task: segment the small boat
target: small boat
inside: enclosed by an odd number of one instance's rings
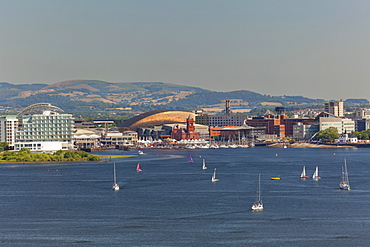
[[[280,180],[282,178],[278,177],[272,177],[269,179],[274,180]]]
[[[204,170],[206,170],[207,169],[205,161],[205,159],[203,159],[202,168]]]
[[[306,169],[304,165],[303,168],[300,178],[305,179],[305,178],[309,178],[310,177],[306,175]]]
[[[345,190],[350,190],[350,188],[348,174],[346,162],[346,159],[344,159],[344,165],[342,167],[342,180],[340,184],[340,189]]]
[[[114,162],[114,175],[113,173],[114,176],[112,189],[115,191],[118,191],[120,188],[116,181],[116,166]]]
[[[140,165],[139,162],[136,168],[136,170],[139,174],[142,170]]]
[[[140,155],[145,153],[144,152],[140,150],[138,150],[138,154]]]
[[[258,185],[257,194],[257,198],[255,202],[252,206],[251,209],[254,211],[259,211],[263,210],[264,207],[262,201],[261,197],[260,193],[261,195],[260,182],[260,175],[259,173]]]
[[[189,158],[189,161],[187,162],[193,162],[193,159],[191,155]]]
[[[216,167],[214,170],[214,173],[212,177],[212,182],[216,182],[220,180],[216,178]]]
[[[312,177],[312,179],[317,180],[321,178],[319,175],[318,168],[318,167],[317,165],[314,173]]]

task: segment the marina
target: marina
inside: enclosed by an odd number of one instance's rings
[[[370,188],[368,162],[370,155],[366,149],[336,149],[305,149],[257,147],[244,149],[145,149],[145,155],[137,155],[137,151],[107,151],[103,154],[113,159],[107,161],[93,162],[10,164],[0,164],[0,218],[0,241],[2,246],[95,246],[296,246],[369,246],[368,230],[370,226]],[[344,158],[350,164],[351,190],[342,190],[338,188]],[[256,198],[256,191],[259,180],[265,209],[254,211],[250,207]],[[321,180],[300,179],[303,165],[311,175],[319,165]],[[111,191],[114,163],[116,167],[116,176],[121,189],[117,191]],[[217,167],[217,184],[209,181]],[[136,170],[138,163],[145,167],[145,172],[138,174]],[[207,160],[207,170],[200,169],[203,159]],[[270,180],[277,175],[282,179],[277,181]],[[191,155],[193,162],[188,162]],[[123,158],[120,154],[128,154]]]

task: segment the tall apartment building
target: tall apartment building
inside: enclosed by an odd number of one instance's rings
[[[344,116],[343,103],[342,101],[331,101],[329,102],[325,102],[325,112],[332,114],[335,116],[339,117],[343,117]]]
[[[72,114],[63,114],[56,111],[59,110],[63,111],[59,108],[46,103],[38,104],[30,106],[24,110],[19,115],[21,126],[20,130],[17,131],[16,136],[15,150],[19,150],[22,148],[27,148],[32,151],[49,152],[60,150],[64,150],[73,149],[73,133],[74,123]],[[37,111],[42,113],[33,113]]]
[[[17,116],[13,115],[8,115],[6,116],[0,116],[0,142],[7,142],[9,146],[14,148],[15,141],[16,137],[16,133],[18,126],[18,121]]]

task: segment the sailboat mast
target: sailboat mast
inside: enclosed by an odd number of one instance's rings
[[[257,195],[258,193],[258,201],[260,201],[260,191],[261,193],[260,188],[260,173],[259,175],[258,188]]]
[[[116,184],[116,166],[114,162],[114,184]]]

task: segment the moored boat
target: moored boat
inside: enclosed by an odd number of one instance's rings
[[[112,190],[117,191],[120,189],[119,185],[117,184],[116,177],[116,165],[114,162],[114,174],[113,174],[114,176],[113,181],[114,179],[113,183]]]
[[[264,207],[263,204],[261,197],[260,180],[260,173],[259,175],[258,182],[257,197],[255,203],[252,205],[251,209],[254,211],[259,211],[263,210]]]
[[[342,180],[340,184],[340,189],[345,190],[350,190],[350,186],[349,181],[347,168],[346,161],[346,159],[344,159],[344,165],[342,167]]]

